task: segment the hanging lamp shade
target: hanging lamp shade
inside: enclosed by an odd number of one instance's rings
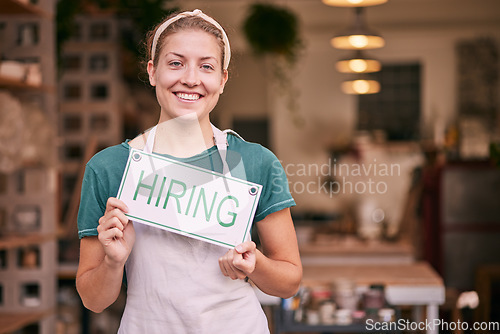
[[[338,35],[331,39],[331,44],[334,48],[351,50],[370,49],[382,48],[385,44],[384,39],[377,33],[368,28],[364,20],[364,12],[362,7],[355,7],[355,19],[353,25],[343,32],[339,33]]]
[[[362,7],[378,5],[386,3],[389,0],[322,0],[323,3],[330,6],[347,7]]]
[[[337,70],[342,73],[370,73],[377,72],[381,70],[381,64],[378,60],[368,57],[363,54],[361,50],[358,50],[352,57],[344,59],[337,61],[336,66]]]
[[[349,94],[361,95],[364,94],[374,94],[380,92],[380,85],[378,81],[374,80],[360,79],[355,79],[357,80],[346,81],[342,83],[341,88],[344,93]]]

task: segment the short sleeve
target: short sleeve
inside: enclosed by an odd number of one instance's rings
[[[87,163],[82,183],[82,186],[80,204],[78,215],[78,235],[80,239],[87,236],[95,236],[98,234],[97,229],[99,218],[105,213],[106,203],[107,199],[103,198],[107,193],[102,185],[98,180],[98,176],[92,167]]]
[[[260,171],[260,183],[263,187],[257,210],[255,216],[255,221],[260,221],[270,214],[295,205],[295,202],[289,190],[289,185],[287,177],[283,168],[280,162],[274,154],[269,150],[263,147],[262,148]]]

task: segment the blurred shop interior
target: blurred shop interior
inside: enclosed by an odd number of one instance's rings
[[[85,163],[99,150],[133,138],[158,122],[159,108],[145,71],[142,44],[145,33],[171,11],[199,9],[217,19],[228,32],[232,51],[229,80],[210,118],[221,129],[232,128],[248,141],[258,142],[272,150],[283,164],[296,205],[292,210],[304,271],[303,284],[297,296],[286,300],[259,295],[273,333],[367,333],[366,320],[388,323],[407,318],[415,323],[436,318],[452,322],[500,322],[500,22],[499,0],[160,0],[156,1],[110,0],[0,0],[0,333],[86,334],[116,332],[125,300],[125,293],[108,309],[98,315],[84,309],[74,287],[79,251],[76,220]],[[439,328],[440,333],[496,332],[449,328]],[[414,330],[406,328],[397,332],[438,333],[435,329]]]

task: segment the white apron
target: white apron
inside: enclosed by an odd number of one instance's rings
[[[267,319],[257,298],[250,284],[242,280],[233,280],[223,275],[219,269],[218,259],[227,252],[226,248],[135,222],[136,241],[125,266],[127,281],[127,301],[118,333],[123,334],[212,334],[254,334],[269,333]],[[223,173],[230,174],[226,161],[227,133],[213,127],[215,141],[224,166]],[[144,151],[151,154],[154,143],[156,126],[150,132]]]

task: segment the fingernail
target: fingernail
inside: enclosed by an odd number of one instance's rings
[[[237,245],[235,248],[236,251],[240,253],[244,252],[243,251],[243,247],[241,245]]]

